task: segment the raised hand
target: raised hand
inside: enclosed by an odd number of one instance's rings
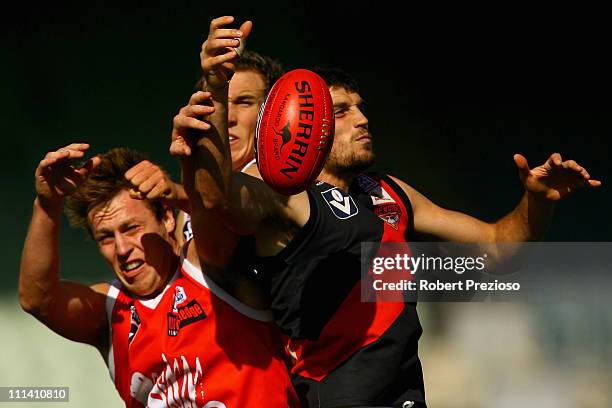
[[[134,166],[127,171],[124,176],[133,186],[129,191],[130,198],[139,199],[146,199],[153,200],[157,199],[166,200],[172,200],[177,199],[179,186],[173,182],[161,167],[147,160],[146,159]]]
[[[202,46],[202,50],[200,54],[201,66],[206,83],[206,89],[212,91],[225,88],[233,75],[235,69],[234,62],[239,56],[237,48],[240,46],[241,41],[245,41],[252,29],[252,21],[247,21],[242,24],[239,29],[226,28],[226,26],[234,22],[234,17],[230,16],[224,16],[212,20],[210,26],[209,34]]]
[[[39,202],[44,206],[54,206],[61,205],[65,197],[73,193],[82,183],[90,171],[94,169],[100,162],[100,158],[96,157],[91,158],[82,167],[76,167],[72,164],[74,160],[83,158],[85,153],[89,148],[89,144],[83,143],[74,143],[57,150],[47,153],[43,160],[42,159],[35,171],[35,186]]]
[[[582,187],[594,188],[601,186],[601,181],[591,179],[589,172],[573,160],[563,161],[560,153],[553,153],[545,163],[537,167],[530,169],[526,158],[520,154],[514,154],[514,160],[518,169],[520,178],[527,191],[539,197],[552,202],[560,200],[571,194],[578,189]]]
[[[211,124],[204,120],[206,116],[211,114],[215,111],[214,106],[204,105],[210,101],[211,93],[209,92],[198,91],[191,96],[188,104],[179,110],[179,113],[174,117],[170,149],[170,154],[179,157],[191,156],[191,147],[195,141],[211,128]]]

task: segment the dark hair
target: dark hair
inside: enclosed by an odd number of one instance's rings
[[[88,221],[88,213],[92,208],[110,201],[121,191],[130,189],[132,185],[124,176],[129,169],[142,161],[147,159],[145,155],[129,148],[122,147],[111,149],[106,154],[99,155],[101,162],[88,176],[75,192],[67,198],[64,210],[71,225],[86,229],[91,232]],[[158,220],[162,219],[164,211],[163,203],[156,201],[144,200]]]
[[[279,61],[250,50],[244,50],[241,56],[236,63],[236,71],[252,71],[261,75],[265,83],[265,90],[264,94],[266,94],[274,84],[284,73],[284,69]],[[204,90],[205,78],[201,76],[196,84],[196,90]]]
[[[344,71],[337,68],[329,68],[315,67],[310,69],[323,78],[329,88],[343,88],[350,92],[359,92],[359,87],[356,80],[350,75]]]

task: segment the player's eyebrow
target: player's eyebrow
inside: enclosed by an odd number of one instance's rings
[[[333,106],[334,109],[347,109],[351,106],[348,102],[342,101],[336,103],[334,103]]]
[[[254,95],[248,94],[243,94],[237,96],[230,100],[233,102],[238,101],[244,101],[255,100],[258,98]]]

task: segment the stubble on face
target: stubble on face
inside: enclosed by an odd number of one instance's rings
[[[334,106],[335,126],[334,142],[324,167],[324,171],[336,175],[352,175],[360,173],[374,164],[375,160],[371,136],[368,125],[368,120],[363,111],[363,101],[358,93],[341,88],[335,87],[330,89]]]

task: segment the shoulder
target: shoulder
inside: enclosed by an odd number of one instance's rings
[[[404,181],[393,175],[388,174],[384,176],[389,180],[393,182],[399,189],[405,193],[408,199],[413,206],[418,205],[426,198],[413,187]]]

